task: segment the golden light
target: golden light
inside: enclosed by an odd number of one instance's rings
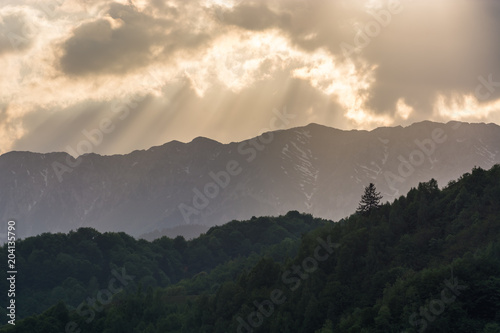
[[[397,101],[396,108],[396,115],[405,120],[407,120],[410,115],[414,110],[412,107],[406,104],[404,99],[402,98],[401,98]]]
[[[457,94],[447,97],[441,94],[436,99],[434,111],[435,115],[441,118],[468,121],[475,121],[488,119],[494,116],[498,117],[500,114],[500,99],[486,103],[479,103],[478,99],[472,94],[463,95]]]

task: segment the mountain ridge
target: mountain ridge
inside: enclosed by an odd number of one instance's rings
[[[90,226],[102,231],[124,231],[136,236],[181,225],[197,224],[211,226],[235,219],[241,220],[260,215],[279,215],[294,209],[320,217],[337,220],[348,215],[355,210],[364,186],[373,181],[384,196],[384,200],[391,201],[420,182],[434,177],[442,186],[475,166],[486,168],[500,162],[500,125],[486,124],[420,122],[407,127],[382,127],[370,131],[340,130],[313,123],[300,127],[268,132],[247,140],[227,144],[200,137],[186,143],[174,141],[161,145],[120,155],[86,154],[77,159],[64,152],[47,153],[11,152],[0,155],[0,217],[4,219],[18,219],[22,236],[35,235],[44,232],[68,231],[83,226]]]
[[[96,155],[104,157],[117,156],[122,156],[140,152],[146,152],[150,150],[172,145],[188,145],[195,142],[208,141],[224,145],[236,144],[254,139],[254,137],[240,141],[233,141],[226,143],[221,142],[211,138],[202,136],[197,136],[188,142],[184,142],[177,140],[172,140],[159,145],[152,146],[144,149],[136,149],[126,153],[109,154],[87,153],[75,157],[64,151],[45,152],[45,153],[26,150],[15,150],[0,154],[0,157],[13,153],[29,153],[42,155],[57,154],[67,154],[75,158],[82,156],[92,155]],[[288,129],[271,130],[261,134],[291,130],[309,129],[312,127],[320,128],[342,132],[366,132],[370,133],[376,131],[386,129],[395,129],[399,128],[403,129],[412,127],[421,124],[448,125],[453,123],[457,123],[467,125],[492,125],[500,128],[500,125],[490,122],[491,123],[479,122],[475,123],[456,121],[450,121],[445,123],[426,120],[413,123],[407,126],[398,125],[396,126],[380,126],[370,130],[346,129],[341,129],[313,122],[300,126],[292,127]]]

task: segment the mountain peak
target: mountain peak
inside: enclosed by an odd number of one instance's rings
[[[234,219],[246,219],[254,215],[278,215],[293,209],[336,220],[348,215],[355,210],[363,187],[373,182],[386,200],[391,201],[419,183],[434,178],[442,186],[476,166],[488,169],[495,163],[500,163],[500,127],[483,124],[465,124],[459,128],[453,123],[420,122],[407,127],[383,127],[370,131],[341,130],[314,123],[301,127],[283,130],[266,144],[259,140],[249,140],[234,144],[225,144],[200,136],[187,143],[173,141],[149,149],[118,156],[87,155],[77,162],[64,153],[44,154],[13,152],[0,156],[0,219],[17,218],[25,222],[19,231],[21,235],[34,235],[48,230],[67,231],[85,225],[105,231],[118,230],[137,235],[182,225],[200,224],[210,226]],[[434,128],[441,128],[443,136],[432,136]]]
[[[199,136],[195,138],[188,144],[221,144],[221,143],[217,141],[206,137],[200,136]]]

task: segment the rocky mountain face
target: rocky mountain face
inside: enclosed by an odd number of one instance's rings
[[[2,221],[13,219],[17,220],[18,237],[25,237],[45,232],[64,232],[81,227],[93,227],[101,231],[124,231],[132,235],[153,234],[158,230],[173,228],[181,233],[227,222],[233,219],[249,219],[254,216],[283,214],[290,210],[312,213],[314,216],[337,220],[354,212],[365,186],[372,182],[382,194],[385,201],[391,201],[419,183],[435,178],[441,187],[474,167],[488,168],[500,162],[500,127],[494,124],[442,123],[422,122],[406,127],[378,128],[372,131],[345,131],[314,124],[302,127],[265,133],[258,137],[238,143],[222,144],[206,138],[196,138],[191,143],[171,142],[143,151],[135,151],[126,155],[102,156],[88,153],[76,159],[65,153],[50,153],[10,152],[0,156],[0,217]]]

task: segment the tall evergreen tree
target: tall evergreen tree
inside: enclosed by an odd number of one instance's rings
[[[365,214],[370,212],[370,211],[379,207],[380,205],[380,200],[382,199],[382,195],[378,192],[376,190],[376,186],[372,183],[370,183],[369,186],[365,187],[364,193],[361,198],[357,211],[357,213]]]

